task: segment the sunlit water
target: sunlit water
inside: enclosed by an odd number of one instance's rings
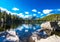
[[[15,31],[16,31],[17,34],[20,39],[21,40],[25,40],[29,38],[32,34],[34,32],[40,29],[41,29],[40,24],[24,24],[17,26],[16,29],[11,29]],[[3,42],[6,37],[4,37],[8,34],[5,32],[3,32],[0,36],[0,42]]]

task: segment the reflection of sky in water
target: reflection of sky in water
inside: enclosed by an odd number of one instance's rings
[[[25,25],[27,24],[22,24],[22,26],[18,26],[15,30],[17,34],[20,39],[26,39],[30,36],[31,36],[33,32],[40,29],[40,25],[38,24],[32,24],[34,25],[29,24]],[[3,40],[6,38],[2,36],[1,38],[0,36],[0,41],[3,42]],[[5,35],[4,33],[3,35]]]
[[[25,38],[31,36],[33,32],[39,29],[40,29],[40,25],[38,24],[31,24],[33,25],[29,24],[24,24],[21,26],[17,27],[16,31],[19,37],[21,38]]]
[[[40,25],[38,24],[24,24],[21,26],[17,27],[16,31],[20,39],[26,39],[31,36],[33,32],[39,30],[40,29]]]
[[[17,27],[16,31],[17,30],[21,31],[25,30],[26,31],[32,30],[30,31],[34,31],[41,28],[40,27],[38,24],[32,24],[34,25],[28,24],[24,24],[21,26]]]

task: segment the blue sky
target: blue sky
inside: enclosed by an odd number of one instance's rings
[[[17,15],[21,17],[27,17],[31,16],[42,17],[52,14],[56,13],[60,13],[60,0],[0,0],[0,7],[2,10],[6,10],[9,14],[9,12],[15,15]]]

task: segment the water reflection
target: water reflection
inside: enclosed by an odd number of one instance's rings
[[[14,24],[9,24],[3,23],[5,24],[1,23],[0,26],[0,31],[3,31],[10,30],[12,27],[14,31],[16,31],[17,34],[20,39],[21,40],[25,42],[25,41],[28,42],[26,40],[31,36],[33,32],[39,29],[40,29],[40,24],[20,24],[22,25]],[[2,42],[2,40],[6,39],[6,35],[9,34],[7,32],[3,32],[2,35],[0,32],[0,41]],[[1,30],[1,28],[2,28],[2,29]],[[5,36],[5,37],[4,38],[4,36]]]
[[[15,30],[16,30],[17,34],[22,41],[24,42],[28,42],[28,40],[34,31],[38,30],[39,28],[40,30],[40,24],[22,24],[22,26],[18,26]]]
[[[0,32],[3,31],[4,31],[16,28],[19,24],[15,24],[7,23],[9,24],[5,23],[0,23]]]

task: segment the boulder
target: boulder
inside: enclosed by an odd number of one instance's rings
[[[53,35],[45,39],[41,39],[36,41],[37,42],[60,42],[60,37],[56,35]]]
[[[8,33],[6,37],[5,41],[15,42],[19,42],[19,37],[17,36],[15,31],[7,31]]]

